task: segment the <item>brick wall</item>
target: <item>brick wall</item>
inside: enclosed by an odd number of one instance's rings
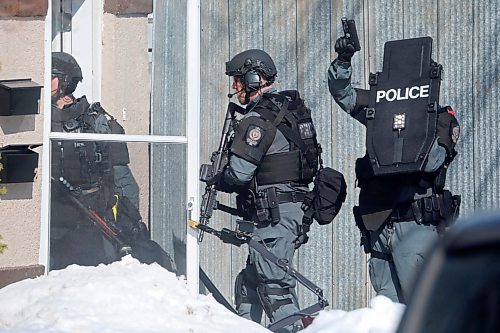
[[[30,265],[30,266],[6,268],[0,268],[0,289],[12,283],[29,278],[34,278],[39,276],[44,273],[44,266],[40,265]]]
[[[146,14],[152,13],[153,9],[153,0],[105,0],[104,5],[104,12],[117,15]]]
[[[46,16],[48,7],[48,0],[4,0],[0,2],[0,17],[27,17]]]

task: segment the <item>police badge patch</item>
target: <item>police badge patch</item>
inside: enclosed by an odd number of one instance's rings
[[[258,145],[262,139],[264,135],[264,131],[261,127],[253,125],[250,125],[247,131],[246,139],[246,143],[250,146],[254,147]]]

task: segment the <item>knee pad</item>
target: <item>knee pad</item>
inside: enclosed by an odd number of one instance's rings
[[[235,304],[237,309],[242,303],[253,304],[261,304],[256,294],[256,288],[257,286],[255,282],[251,281],[247,276],[245,270],[242,270],[237,276],[235,280],[234,290],[235,298]]]
[[[270,287],[264,284],[259,284],[257,287],[257,293],[262,306],[268,318],[272,319],[273,314],[276,310],[285,305],[294,303],[294,297],[289,288],[275,287]]]

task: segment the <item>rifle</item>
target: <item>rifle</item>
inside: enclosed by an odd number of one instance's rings
[[[354,20],[349,20],[345,17],[344,16],[341,20],[344,33],[344,37],[350,41],[354,47],[355,52],[356,51],[360,51],[361,49],[359,40],[356,27],[355,22]]]
[[[266,246],[260,243],[253,237],[254,223],[250,221],[240,220],[236,220],[237,225],[235,230],[231,230],[227,228],[223,228],[219,230],[212,228],[207,225],[203,225],[191,220],[189,222],[190,227],[204,231],[217,237],[225,243],[240,247],[242,244],[246,244],[258,252],[266,259],[278,267],[293,278],[299,283],[312,292],[318,297],[318,301],[314,304],[306,308],[279,320],[266,327],[273,332],[292,324],[298,320],[307,320],[312,315],[322,310],[328,305],[328,301],[323,294],[323,290],[289,265],[288,261],[278,257],[268,250]]]
[[[202,197],[202,201],[200,209],[200,225],[208,225],[209,221],[212,216],[214,210],[218,209],[221,205],[217,202],[217,190],[216,185],[220,178],[222,177],[224,169],[228,163],[227,156],[229,145],[232,135],[232,124],[234,120],[234,113],[237,110],[242,108],[234,103],[230,102],[228,106],[223,127],[218,150],[212,153],[211,160],[212,164],[201,164],[199,180],[206,183],[205,191]],[[203,238],[203,234],[204,230],[199,229],[198,241],[201,242]]]
[[[92,224],[98,228],[105,237],[109,239],[112,243],[120,249],[120,255],[123,256],[133,253],[132,249],[123,238],[114,226],[109,224],[106,220],[101,217],[93,210],[85,206],[78,198],[80,194],[79,191],[63,178],[61,177],[59,181],[52,178],[53,182],[58,184],[62,190],[66,191],[70,199],[80,210],[86,214]],[[201,267],[199,267],[200,280],[202,283],[218,302],[227,308],[231,312],[236,313],[236,311],[212,282],[208,277]],[[168,270],[177,274],[174,262],[170,256],[157,245],[155,248],[162,253],[166,257],[164,262],[156,262]],[[145,261],[139,257],[135,256],[135,258],[142,262],[149,264],[151,262]]]
[[[59,181],[52,177],[52,181],[58,185],[61,190],[66,192],[68,197],[78,209],[82,212],[89,218],[89,222],[99,229],[102,234],[114,244],[116,245],[119,250],[120,255],[123,256],[131,254],[132,250],[128,243],[120,234],[116,227],[103,218],[92,209],[84,205],[78,198],[81,193],[78,188],[73,187],[67,180],[62,177],[59,178]]]

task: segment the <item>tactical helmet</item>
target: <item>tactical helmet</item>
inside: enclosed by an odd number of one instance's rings
[[[242,52],[234,56],[230,61],[226,62],[226,75],[231,76],[243,77],[250,71],[254,71],[261,75],[265,79],[269,82],[273,82],[277,73],[276,67],[271,57],[265,51],[258,49],[251,49]]]
[[[60,78],[60,86],[61,92],[65,95],[73,93],[76,88],[77,84],[82,81],[83,78],[81,69],[74,57],[67,53],[63,52],[52,52],[52,75]]]

